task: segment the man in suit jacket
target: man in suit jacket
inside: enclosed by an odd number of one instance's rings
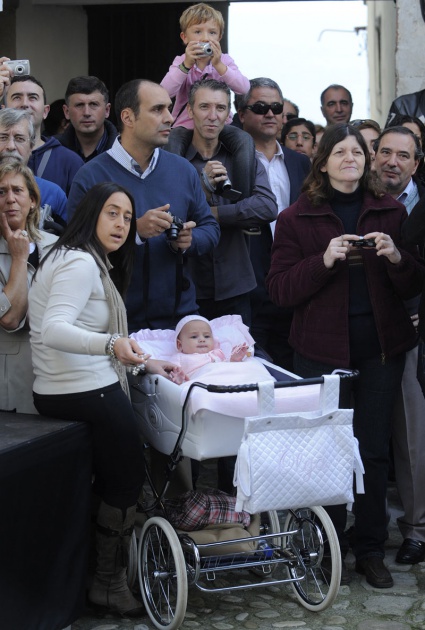
[[[398,525],[404,540],[396,555],[396,562],[403,564],[414,564],[425,561],[425,496],[423,490],[423,483],[425,476],[425,429],[424,418],[425,414],[423,348],[423,337],[421,342],[406,354],[406,360],[400,392],[394,408],[392,435],[395,477],[403,511],[397,519]],[[385,191],[404,204],[410,216],[403,226],[405,240],[424,246],[420,226],[424,204],[425,194],[424,187],[415,175],[424,151],[419,140],[411,130],[403,126],[386,127],[374,144],[376,175],[383,185]],[[420,326],[424,315],[419,305],[420,295],[405,304],[414,323],[418,327],[418,311]]]
[[[268,78],[258,78],[250,81],[251,87],[247,94],[239,97],[239,106],[238,113],[244,129],[253,137],[257,156],[264,166],[268,175],[270,186],[277,200],[279,213],[298,199],[304,179],[310,170],[310,162],[307,157],[280,145],[279,140],[283,123],[283,95],[277,83]],[[292,311],[275,306],[270,300],[265,285],[265,278],[269,270],[271,250],[275,223],[268,226],[262,226],[261,236],[252,236],[250,241],[251,259],[257,279],[257,286],[251,293],[252,324],[251,332],[258,345],[262,347],[275,363],[293,372],[292,359],[293,352],[287,341],[292,318]]]

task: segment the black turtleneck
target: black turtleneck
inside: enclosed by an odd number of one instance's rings
[[[363,250],[354,248],[347,259],[349,270],[349,315],[350,349],[351,360],[371,357],[381,353],[379,340],[374,318],[363,261]],[[344,193],[334,189],[334,195],[330,202],[332,209],[342,222],[346,234],[358,234],[357,225],[363,203],[363,191],[359,186],[353,193]],[[373,253],[368,251],[368,255]]]

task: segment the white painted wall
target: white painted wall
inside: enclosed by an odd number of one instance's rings
[[[425,88],[425,67],[424,63],[425,45],[425,23],[422,17],[419,2],[418,0],[397,0],[397,41],[395,61],[396,69],[396,96],[418,91],[419,90]]]
[[[384,125],[391,103],[396,97],[425,88],[425,73],[424,69],[425,47],[425,23],[422,18],[419,2],[415,0],[397,0],[396,4],[383,0],[369,0],[367,4],[368,10],[368,54],[370,81],[370,91],[371,117]],[[380,42],[378,35],[380,29]]]
[[[20,0],[16,15],[16,46],[17,58],[29,58],[31,65],[31,74],[41,81],[46,91],[48,102],[63,98],[67,84],[70,78],[88,73],[88,58],[87,25],[86,13],[82,7],[64,7],[34,6],[30,0]]]

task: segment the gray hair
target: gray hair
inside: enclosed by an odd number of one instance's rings
[[[277,91],[282,102],[288,99],[284,99],[282,92],[279,86],[276,82],[269,78],[259,77],[260,78],[250,79],[250,88],[248,92],[243,95],[239,95],[235,96],[235,105],[238,110],[245,110],[251,97],[253,89],[258,88],[265,87],[273,89]]]
[[[284,103],[288,103],[289,105],[293,107],[296,113],[297,117],[299,117],[299,113],[300,111],[298,106],[290,100],[284,97],[283,99]]]
[[[0,109],[0,126],[7,130],[24,120],[28,121],[28,130],[30,138],[30,143],[31,149],[35,146],[35,135],[34,126],[30,115],[24,110],[17,109],[11,108]]]

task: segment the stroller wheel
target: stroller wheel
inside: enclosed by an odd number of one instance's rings
[[[329,515],[322,507],[311,507],[298,509],[288,512],[284,528],[285,532],[296,530],[294,534],[285,536],[284,544],[298,559],[298,561],[287,567],[290,578],[299,578],[291,584],[296,596],[303,606],[312,611],[320,611],[325,609],[333,603],[339,590],[341,573],[341,555],[337,535]]]
[[[129,553],[129,560],[127,570],[127,582],[128,586],[132,591],[137,575],[137,540],[135,531],[133,531],[130,542]]]
[[[154,517],[147,520],[141,532],[138,551],[138,573],[141,593],[147,611],[152,622],[157,628],[165,630],[175,630],[180,627],[184,620],[187,604],[187,593],[188,589],[186,567],[184,557],[178,537],[170,523],[162,517]]]

